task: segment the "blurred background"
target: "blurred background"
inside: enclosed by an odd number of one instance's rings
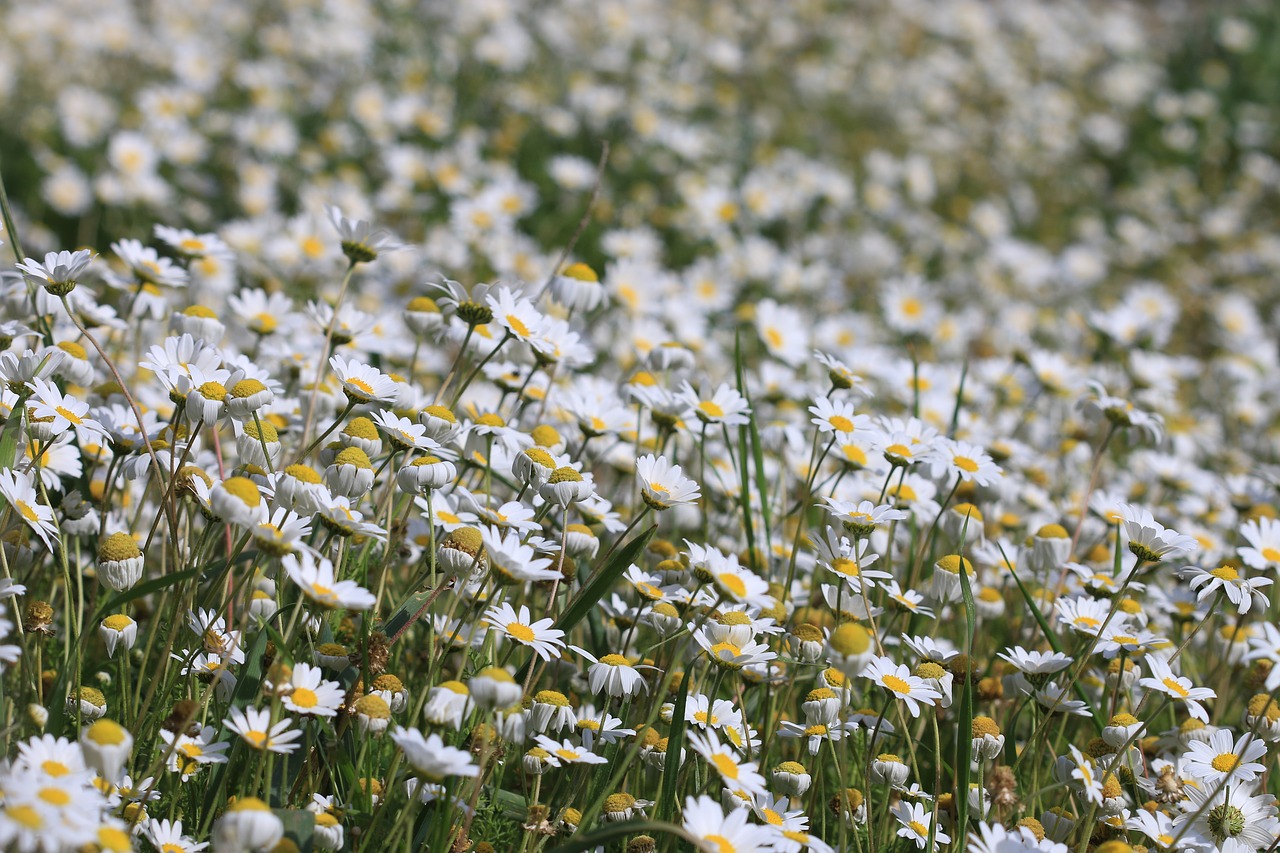
[[[662,262],[635,279],[692,269],[706,299],[728,298],[718,279],[761,292],[788,293],[837,279],[853,297],[884,276],[918,274],[939,285],[939,298],[1009,289],[1021,295],[1114,294],[1137,278],[1177,291],[1187,330],[1217,288],[1269,293],[1278,266],[1276,125],[1280,74],[1280,13],[1274,3],[1098,2],[923,2],[588,0],[433,2],[190,0],[183,2],[50,0],[36,4],[8,3],[0,16],[0,163],[27,250],[105,245],[122,236],[148,238],[154,222],[216,232],[244,257],[206,273],[208,288],[226,290],[235,278],[304,285],[336,252],[319,208],[325,200],[390,227],[418,249],[390,260],[385,275],[408,282],[426,269],[468,279],[542,277],[582,215],[605,139],[611,144],[597,208],[576,253],[599,269],[649,257]],[[1124,320],[1116,340],[1154,334],[1138,319]],[[980,309],[959,299],[956,317]]]

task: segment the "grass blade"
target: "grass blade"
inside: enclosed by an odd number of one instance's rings
[[[655,816],[666,819],[674,817],[677,793],[676,789],[680,768],[680,762],[686,725],[685,714],[690,686],[690,674],[687,670],[683,675],[674,704],[670,734],[668,740],[667,761],[676,761],[674,768],[669,766],[664,774]]]

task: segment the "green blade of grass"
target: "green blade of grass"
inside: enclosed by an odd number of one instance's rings
[[[960,699],[960,713],[958,721],[955,766],[957,789],[954,800],[957,810],[957,820],[956,824],[958,835],[953,842],[957,844],[956,853],[963,853],[967,842],[967,829],[972,751],[973,687],[972,679],[973,665],[973,644],[976,633],[976,612],[972,586],[962,561],[959,573],[962,596],[965,608],[965,653],[967,660]],[[960,537],[962,545],[966,541],[967,529],[970,518],[967,513]]]
[[[561,615],[555,622],[555,627],[567,632],[575,626],[600,602],[627,568],[636,560],[656,531],[658,524],[653,524],[615,552],[608,563],[599,568]]]
[[[675,700],[666,756],[668,762],[675,761],[675,767],[668,766],[663,778],[655,816],[664,819],[674,818],[677,793],[676,789],[686,724],[685,715],[689,690],[690,673],[686,671],[682,676],[679,691]]]

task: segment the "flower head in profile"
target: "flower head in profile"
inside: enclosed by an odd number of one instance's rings
[[[334,205],[326,205],[326,213],[339,235],[343,252],[352,264],[375,261],[381,252],[389,251],[399,248],[400,244],[389,232],[376,228],[367,220],[347,218],[340,208]]]
[[[282,563],[288,576],[299,588],[308,599],[323,609],[367,610],[375,604],[375,596],[352,580],[336,580],[333,563],[325,558],[315,556],[305,551],[284,556]]]
[[[1125,504],[1121,504],[1120,509],[1122,520],[1128,540],[1129,550],[1140,560],[1147,562],[1159,562],[1170,556],[1178,556],[1198,550],[1199,545],[1195,538],[1166,527],[1155,520],[1151,512],[1144,508]]]
[[[88,250],[79,250],[74,252],[64,251],[46,253],[43,263],[27,257],[24,262],[17,264],[17,268],[28,275],[41,280],[43,287],[54,296],[63,296],[69,293],[77,286],[79,278],[93,260],[94,254]]]

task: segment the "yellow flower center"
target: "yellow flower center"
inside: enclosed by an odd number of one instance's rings
[[[711,401],[703,401],[699,403],[698,408],[701,412],[710,418],[720,418],[724,417],[725,413],[723,408],[717,404]]]
[[[52,787],[48,787],[40,790],[38,795],[40,799],[47,803],[56,807],[64,807],[71,802],[71,797],[69,793],[61,788]]]
[[[7,807],[4,812],[8,818],[26,829],[35,831],[43,828],[44,822],[40,814],[34,807],[26,805],[20,805]]]
[[[884,685],[896,693],[907,694],[911,694],[911,685],[905,680],[893,675],[885,675],[882,680]]]
[[[836,431],[848,433],[854,431],[854,424],[850,419],[840,415],[833,415],[828,418],[828,422]]]
[[[534,632],[530,627],[517,622],[507,624],[506,629],[508,635],[520,642],[528,644],[533,643],[536,637]]]
[[[1237,581],[1240,577],[1239,572],[1231,566],[1224,565],[1214,569],[1209,573],[1214,577],[1229,582]]]
[[[318,698],[316,693],[310,689],[302,687],[296,687],[293,691],[290,697],[293,704],[299,707],[309,709],[318,706]]]
[[[908,827],[919,835],[919,836],[927,838],[928,834],[928,827],[917,821],[912,821],[908,823]]]
[[[268,733],[256,730],[252,730],[244,733],[242,736],[253,748],[261,750],[267,747],[269,740]]]
[[[732,757],[724,753],[716,753],[710,757],[711,762],[716,768],[720,775],[727,779],[737,780],[739,776],[739,767]]]
[[[1211,763],[1212,768],[1218,772],[1227,773],[1236,767],[1239,762],[1239,756],[1234,753],[1223,753],[1216,756]]]
[[[1187,697],[1189,692],[1187,688],[1184,687],[1172,678],[1164,678],[1163,683],[1166,688],[1173,693],[1183,698]]]
[[[724,573],[718,576],[718,583],[735,596],[739,598],[745,596],[747,591],[745,582],[738,575],[730,573]]]
[[[529,337],[530,331],[526,324],[517,316],[509,313],[506,317],[507,324],[511,331],[518,336],[523,337]]]
[[[972,473],[978,471],[979,467],[977,463],[971,458],[957,455],[953,457],[953,464],[957,467],[967,472]]]

